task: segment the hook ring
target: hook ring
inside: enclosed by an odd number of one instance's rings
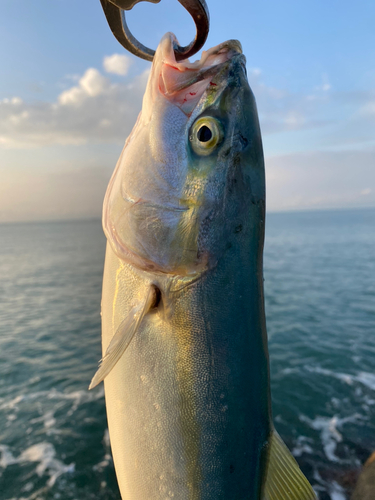
[[[155,51],[141,44],[132,34],[127,25],[125,15],[125,10],[131,10],[135,4],[141,1],[147,1],[158,4],[161,0],[100,0],[108,23],[111,30],[115,37],[123,47],[135,55],[152,62]],[[181,5],[191,14],[196,26],[196,35],[193,41],[189,45],[182,47],[176,44],[174,48],[176,59],[178,61],[191,57],[202,48],[207,38],[209,29],[209,14],[207,5],[205,0],[178,0]]]

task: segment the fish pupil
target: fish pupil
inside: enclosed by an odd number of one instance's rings
[[[200,142],[208,142],[212,137],[212,132],[207,126],[204,125],[198,130],[197,137]]]

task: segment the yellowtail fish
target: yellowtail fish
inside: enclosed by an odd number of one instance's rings
[[[316,495],[272,426],[268,352],[264,309],[262,260],[265,216],[265,185],[263,153],[255,101],[246,78],[245,61],[239,42],[231,40],[203,53],[201,60],[176,62],[173,49],[174,35],[166,34],[157,49],[138,121],[126,143],[108,188],[104,204],[103,226],[108,241],[104,273],[102,305],[102,336],[103,358],[89,388],[104,380],[108,423],[115,468],[123,500],[313,500]]]

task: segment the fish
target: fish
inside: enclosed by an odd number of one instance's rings
[[[198,61],[176,61],[174,47],[178,40],[168,32],[162,39],[155,54],[139,117],[124,147],[106,192],[103,210],[103,226],[107,241],[102,294],[102,360],[89,388],[94,387],[104,380],[107,415],[112,452],[122,500],[282,500],[314,500],[315,493],[274,428],[272,421],[269,364],[263,290],[263,249],[265,225],[265,178],[262,142],[256,104],[246,76],[246,60],[239,41],[231,40],[205,51]]]

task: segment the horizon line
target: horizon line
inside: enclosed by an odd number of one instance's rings
[[[339,212],[350,211],[373,210],[375,209],[375,205],[373,206],[349,207],[311,208],[302,208],[290,209],[292,208],[274,210],[276,209],[266,210],[266,214],[283,214],[300,213],[323,212]],[[0,225],[12,224],[53,223],[76,222],[80,222],[101,221],[103,216],[81,216],[81,217],[42,219],[33,219],[0,221]]]

